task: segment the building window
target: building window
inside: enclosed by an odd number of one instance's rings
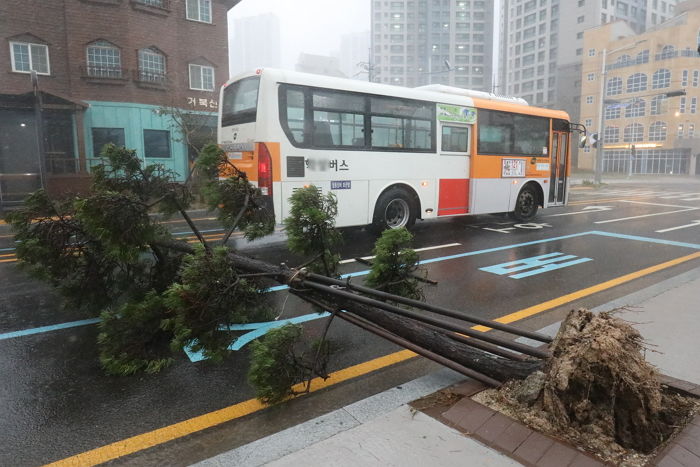
[[[637,64],[641,64],[648,63],[649,59],[649,51],[650,50],[646,49],[637,54],[636,58],[636,62]]]
[[[686,97],[684,96],[680,98],[679,111],[679,113],[685,113],[686,109]]]
[[[689,71],[687,70],[683,70],[682,73],[682,78],[681,85],[682,87],[686,87],[688,85]]]
[[[144,129],[144,153],[146,158],[171,158],[170,143],[170,132],[166,130],[150,130]]]
[[[697,97],[692,97],[691,100],[690,109],[690,113],[695,114],[697,109]]]
[[[664,113],[666,109],[665,104],[667,97],[664,95],[659,95],[652,98],[650,107],[652,107],[650,111],[651,115],[660,115]]]
[[[625,117],[628,118],[640,117],[645,116],[645,100],[638,98],[626,106]]]
[[[619,142],[620,137],[619,133],[619,128],[615,126],[606,126],[604,130],[604,143],[615,143]]]
[[[155,49],[151,48],[139,50],[138,55],[139,68],[138,71],[138,79],[141,81],[164,83],[166,79],[166,63],[165,56]]]
[[[209,23],[213,22],[212,21],[212,5],[211,0],[186,0],[187,6],[186,11],[187,11],[186,15],[187,19],[197,21]]]
[[[576,56],[581,56],[583,52],[582,48],[577,48],[576,51]]]
[[[684,124],[680,123],[678,125],[678,137],[682,139],[683,137],[683,125]]]
[[[23,72],[28,73],[35,70],[38,74],[49,75],[50,73],[48,47],[42,44],[38,44],[17,42],[10,42],[12,67],[12,71],[17,72]]]
[[[588,73],[587,76],[587,80],[590,81],[594,81],[595,79],[595,74],[593,73]]]
[[[662,59],[672,58],[672,57],[676,56],[675,48],[671,45],[668,45],[663,47],[662,51],[659,58]]]
[[[642,73],[636,73],[632,75],[627,79],[627,93],[635,92],[644,91],[647,89],[647,78],[646,74]]]
[[[669,69],[660,69],[653,73],[652,84],[652,89],[666,88],[670,86],[671,77],[671,73]]]
[[[142,4],[159,8],[166,8],[166,5],[165,0],[137,0],[138,2]]]
[[[618,95],[622,93],[622,79],[618,77],[608,79],[610,80],[607,83],[607,90],[606,95],[611,96]]]
[[[619,106],[617,105],[609,105],[605,107],[604,118],[607,120],[620,118],[621,114],[621,110]]]
[[[700,77],[700,73],[698,70],[694,70],[693,73],[692,85],[693,87],[697,87],[699,83]]]
[[[592,96],[586,96],[586,104],[593,104],[594,100],[594,97]]]
[[[689,123],[688,126],[688,136],[689,138],[693,138],[694,136],[694,130],[695,126],[693,123]]]
[[[593,123],[592,120],[593,119],[587,119],[585,120],[585,124],[587,127],[591,127]]]
[[[655,121],[649,128],[649,141],[664,141],[666,138],[666,123],[661,121]]]
[[[97,41],[87,47],[87,75],[91,77],[118,78],[122,77],[120,50],[107,41]]]
[[[106,144],[113,144],[119,147],[125,147],[125,132],[123,128],[91,128],[92,139],[93,157],[99,157]]]
[[[624,142],[641,142],[643,139],[644,130],[642,125],[638,123],[632,123],[634,124],[627,125],[624,129]]]
[[[206,91],[213,91],[215,86],[214,71],[214,67],[193,64],[189,64],[190,89]]]
[[[579,23],[579,24],[584,22],[585,18],[583,15],[577,18],[577,23]]]
[[[594,57],[595,55],[595,50],[596,49],[593,48],[589,49],[588,54],[589,57]]]

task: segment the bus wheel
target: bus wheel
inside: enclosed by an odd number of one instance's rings
[[[510,214],[518,221],[525,222],[532,220],[536,216],[538,209],[538,196],[532,186],[525,186],[518,195],[514,211]]]
[[[410,196],[402,188],[392,188],[383,193],[378,200],[375,209],[372,226],[375,231],[380,232],[387,229],[394,229],[404,227],[409,228],[415,223],[416,217],[414,202]]]

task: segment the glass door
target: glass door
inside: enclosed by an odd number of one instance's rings
[[[567,178],[567,170],[569,147],[569,134],[565,132],[554,131],[552,141],[551,166],[549,201],[549,205],[559,205],[564,204],[566,200]]]

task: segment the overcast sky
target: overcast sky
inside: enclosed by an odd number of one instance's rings
[[[229,12],[229,26],[233,27],[232,19],[271,12],[277,15],[281,24],[282,58],[282,67],[293,69],[301,52],[316,54],[328,55],[340,49],[340,37],[345,33],[366,31],[370,29],[370,0],[244,0]],[[264,39],[262,32],[260,39]]]

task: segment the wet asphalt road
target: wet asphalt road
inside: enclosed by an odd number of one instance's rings
[[[99,368],[95,342],[97,330],[95,324],[14,337],[8,333],[86,319],[83,315],[61,307],[60,299],[45,285],[26,276],[12,260],[13,241],[6,225],[0,225],[0,432],[0,465],[38,465],[67,457],[235,404],[254,397],[245,380],[248,356],[246,347],[233,353],[225,363],[192,362],[183,351],[171,368],[160,374],[120,378],[105,376]],[[700,183],[654,185],[646,183],[615,185],[596,190],[580,187],[572,191],[569,207],[543,210],[532,224],[518,225],[504,216],[479,216],[418,223],[414,230],[416,248],[430,248],[421,252],[421,260],[434,260],[424,266],[438,285],[425,287],[427,301],[490,318],[496,318],[697,252],[700,241],[700,216]],[[182,465],[211,456],[416,377],[434,368],[433,364],[415,358],[284,404],[115,461],[119,464],[143,464]],[[592,307],[699,266],[700,259],[693,259],[551,309],[516,323],[528,329],[538,329],[560,318],[569,308]],[[345,368],[401,349],[339,320],[332,324],[330,337],[340,346],[330,370]],[[281,233],[260,244],[239,244],[247,253],[263,259],[293,265],[301,262],[286,252]],[[343,258],[370,255],[374,236],[360,229],[346,229]],[[310,308],[291,296],[282,310],[287,292],[274,292],[284,319],[311,313]],[[198,224],[214,240],[219,234],[217,223],[200,212]],[[310,336],[320,335],[324,320],[315,320],[304,324]],[[367,269],[362,263],[344,263],[342,272],[357,272]],[[175,221],[168,226],[187,237],[185,223]],[[529,267],[515,270],[508,263],[525,260]]]

